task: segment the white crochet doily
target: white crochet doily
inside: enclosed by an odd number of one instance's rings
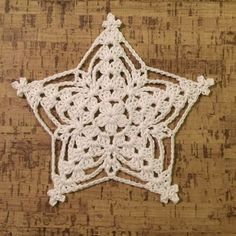
[[[52,151],[51,176],[55,187],[48,191],[51,206],[55,205],[59,201],[64,202],[66,193],[77,191],[109,180],[113,180],[143,188],[159,194],[161,202],[167,203],[169,199],[174,203],[178,203],[178,184],[171,185],[171,177],[174,160],[174,139],[176,134],[191,108],[201,94],[206,95],[210,92],[208,88],[214,84],[213,79],[206,79],[202,76],[198,77],[196,82],[187,79],[146,65],[126,40],[118,28],[121,24],[121,20],[117,20],[110,12],[103,23],[104,31],[98,36],[79,64],[77,68],[54,75],[38,81],[29,82],[24,78],[12,83],[19,96],[25,96],[39,122],[50,135],[52,140]],[[169,141],[169,149],[165,149],[164,140]],[[148,78],[151,72],[156,78]],[[82,69],[88,61],[88,68]]]

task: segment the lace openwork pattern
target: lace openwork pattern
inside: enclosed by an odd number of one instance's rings
[[[160,201],[166,203],[170,200],[174,203],[178,203],[178,185],[172,185],[171,177],[174,160],[174,139],[176,134],[191,108],[201,94],[208,95],[210,86],[214,84],[213,79],[206,79],[202,76],[198,77],[196,82],[146,65],[126,40],[118,28],[122,24],[110,12],[103,23],[104,31],[98,36],[79,64],[77,68],[54,75],[41,80],[29,82],[24,78],[11,84],[17,91],[18,96],[25,96],[39,122],[52,138],[52,150],[51,177],[55,187],[48,191],[51,206],[55,205],[59,201],[64,202],[66,193],[77,191],[109,180],[113,180],[139,187],[144,188],[160,195]],[[168,151],[164,144],[165,139],[169,141]],[[88,66],[85,70],[82,68],[87,62]],[[151,73],[153,78],[148,78]]]

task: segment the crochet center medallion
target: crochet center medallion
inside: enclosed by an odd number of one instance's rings
[[[210,92],[208,88],[214,84],[213,79],[206,79],[202,76],[198,77],[196,82],[146,65],[126,40],[118,28],[121,24],[120,20],[116,20],[110,12],[103,24],[104,30],[96,39],[81,61],[77,68],[54,75],[41,80],[29,82],[24,78],[12,83],[19,96],[25,96],[39,122],[50,135],[52,140],[52,151],[51,176],[55,187],[47,192],[50,197],[50,205],[54,205],[59,201],[64,202],[66,193],[83,189],[105,181],[112,180],[143,188],[159,194],[161,202],[167,203],[169,199],[175,203],[179,200],[177,193],[179,186],[171,184],[171,177],[174,160],[174,137],[193,105],[201,94],[206,95]],[[169,145],[166,149],[165,145],[166,140]],[[88,67],[84,68],[87,63]]]

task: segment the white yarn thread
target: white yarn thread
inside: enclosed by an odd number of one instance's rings
[[[171,177],[174,160],[174,138],[191,108],[201,94],[208,95],[210,91],[209,87],[214,84],[214,80],[199,76],[195,82],[171,73],[147,66],[125,39],[123,35],[118,29],[121,24],[121,20],[117,20],[110,12],[103,23],[104,31],[98,36],[78,66],[74,69],[53,75],[42,80],[28,83],[25,78],[20,78],[19,82],[15,81],[11,84],[17,91],[18,96],[25,96],[39,122],[50,135],[52,139],[52,153],[51,176],[55,187],[47,192],[50,197],[50,203],[53,207],[58,201],[65,202],[65,194],[86,188],[109,180],[113,180],[145,189],[160,194],[160,201],[166,203],[170,200],[175,203],[179,201],[177,184],[172,185]],[[164,162],[166,155],[163,142],[167,138],[171,139],[171,156],[169,166],[164,170]],[[176,83],[159,79],[153,80],[148,78],[148,71],[177,80]],[[40,106],[56,127],[55,131],[49,127],[41,116],[39,110]],[[81,69],[84,63],[97,46],[100,47],[91,60],[87,72]],[[139,70],[133,64],[120,43],[123,43],[140,65]],[[56,79],[73,74],[74,80],[55,83]],[[56,142],[62,143],[58,162],[56,158]],[[120,171],[137,179],[133,180],[119,176]],[[181,116],[174,128],[170,129],[170,123]],[[155,153],[155,148],[159,148],[159,157]],[[164,85],[166,89],[161,89],[158,85]],[[107,175],[99,177],[102,172]],[[185,108],[184,114],[179,113]],[[56,110],[57,115],[51,111]],[[170,109],[174,109],[172,115]]]

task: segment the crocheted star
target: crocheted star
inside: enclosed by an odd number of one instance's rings
[[[86,188],[109,180],[113,180],[150,190],[161,195],[160,201],[166,203],[170,200],[177,204],[179,199],[177,194],[179,186],[171,184],[171,177],[174,160],[174,137],[193,105],[201,94],[208,95],[210,86],[214,84],[213,80],[199,76],[196,82],[146,65],[126,40],[118,28],[121,24],[121,20],[117,20],[110,12],[103,23],[104,31],[98,36],[78,66],[74,69],[57,74],[44,79],[27,83],[26,78],[21,78],[19,82],[11,83],[19,96],[25,96],[39,122],[51,136],[52,142],[52,167],[51,176],[55,187],[47,192],[50,197],[50,205],[54,205],[59,201],[63,202],[65,198],[64,194]],[[170,140],[170,147],[171,153],[169,158],[164,146],[164,140]],[[149,73],[155,74],[159,78],[149,79]],[[88,69],[82,69],[88,60],[89,62]],[[167,81],[164,77],[172,79]]]

